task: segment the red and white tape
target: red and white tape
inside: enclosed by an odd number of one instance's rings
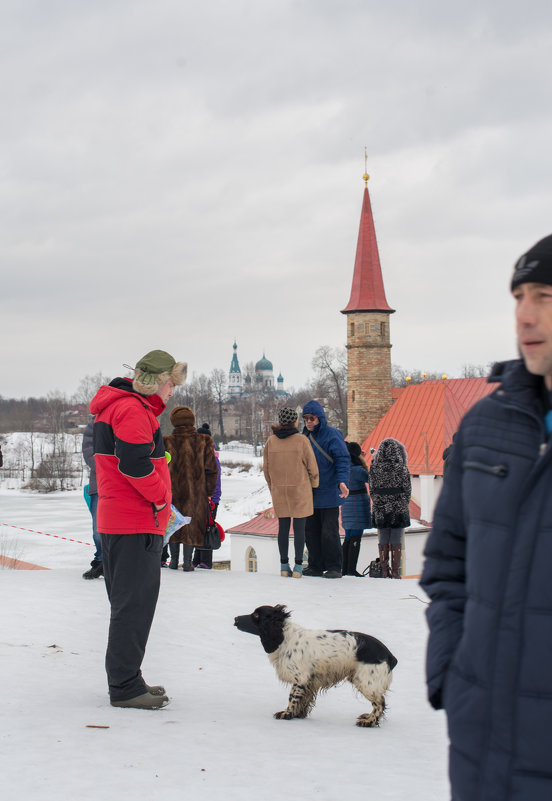
[[[83,544],[88,546],[92,546],[92,543],[62,536],[46,532],[29,529],[11,524],[1,523],[0,522],[0,526],[11,527],[23,531],[34,533],[43,534],[43,535],[63,540],[80,544]]]

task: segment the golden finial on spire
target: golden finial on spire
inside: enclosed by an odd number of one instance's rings
[[[364,155],[365,161],[365,172],[363,176],[363,180],[365,181],[365,185],[367,188],[367,183],[370,177],[368,173],[367,172],[367,149],[365,145],[365,157]]]

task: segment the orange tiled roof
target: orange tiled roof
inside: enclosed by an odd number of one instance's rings
[[[254,518],[239,524],[228,529],[229,533],[251,534],[259,536],[272,536],[276,537],[278,533],[278,519],[275,515],[273,506],[257,514]],[[340,535],[344,536],[344,531],[341,525],[341,514],[339,520]]]
[[[411,475],[426,474],[442,475],[442,451],[450,444],[452,437],[465,413],[476,402],[496,389],[497,385],[488,383],[486,378],[470,378],[466,379],[431,380],[404,388],[394,403],[363,443],[363,450],[368,454],[370,448],[377,448],[382,440],[390,436],[404,443],[408,456],[408,464]]]

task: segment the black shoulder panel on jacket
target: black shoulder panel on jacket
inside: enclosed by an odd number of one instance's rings
[[[110,455],[114,455],[115,451],[115,441],[112,427],[108,423],[102,422],[95,422],[93,428],[93,450],[94,454]]]
[[[153,448],[151,443],[129,443],[117,438],[115,449],[115,454],[119,460],[119,469],[122,474],[134,478],[142,478],[151,474],[155,470],[151,461]]]

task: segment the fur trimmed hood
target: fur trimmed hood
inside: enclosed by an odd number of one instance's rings
[[[406,451],[402,443],[392,438],[387,438],[381,442],[369,471],[369,483],[373,509],[373,518],[376,528],[405,528],[410,525],[409,506],[411,495],[411,480],[407,464]]]

